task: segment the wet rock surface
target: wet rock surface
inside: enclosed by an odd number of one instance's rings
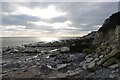
[[[1,64],[3,68],[3,72],[2,74],[3,78],[71,78],[71,77],[75,78],[79,77],[84,78],[98,78],[96,77],[103,78],[113,78],[118,77],[118,71],[117,73],[118,67],[118,65],[116,64],[109,66],[109,70],[108,68],[103,68],[97,65],[98,62],[101,58],[102,56],[93,57],[93,55],[92,54],[86,55],[82,53],[76,52],[70,52],[70,48],[65,46],[57,48],[55,47],[38,47],[38,46],[34,48],[32,46],[31,48],[31,43],[30,45],[29,43],[26,48],[26,46],[22,46],[15,48],[9,48],[9,50],[5,48],[4,52],[2,53],[5,54],[1,57],[3,57],[3,61]],[[25,76],[25,74],[28,74],[28,76]],[[9,51],[9,53],[5,53]],[[24,51],[19,51],[22,50]],[[62,52],[61,50],[62,48]],[[34,45],[35,47],[35,44]]]
[[[24,45],[13,48],[5,49],[3,53],[5,55],[1,56],[3,57],[3,63],[1,64],[3,68],[3,75],[2,73],[3,78],[23,78],[40,77],[38,78],[50,77],[61,78],[68,77],[72,76],[77,75],[81,72],[82,69],[79,66],[80,61],[82,61],[84,59],[85,55],[81,53],[72,53],[70,52],[70,48],[65,46],[57,48],[55,47],[48,47],[46,43],[43,45],[47,47],[38,47],[38,46],[34,44],[35,47],[33,49],[33,44]],[[28,74],[28,76],[25,76],[23,77],[24,74]],[[58,74],[55,74],[56,73]]]

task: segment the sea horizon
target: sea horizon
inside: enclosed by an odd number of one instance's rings
[[[41,42],[48,42],[57,41],[65,39],[75,39],[79,37],[0,37],[2,42],[2,47],[8,47],[6,46],[14,47],[26,44],[34,43]]]

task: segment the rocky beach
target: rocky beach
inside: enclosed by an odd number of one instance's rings
[[[82,37],[75,39],[70,39],[57,41],[45,43],[44,42],[40,42],[28,44],[23,44],[23,45],[12,48],[13,47],[3,47],[2,50],[2,63],[0,63],[0,65],[2,68],[2,72],[1,76],[3,80],[9,79],[13,79],[15,80],[23,78],[43,78],[41,79],[47,78],[51,79],[66,78],[72,79],[73,78],[93,79],[105,79],[110,80],[108,79],[119,80],[120,78],[119,73],[120,47],[120,12],[116,12],[118,13],[113,14],[107,19],[106,19],[104,23],[98,31],[94,31]]]

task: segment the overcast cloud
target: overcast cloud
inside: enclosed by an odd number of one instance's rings
[[[2,2],[2,30],[3,36],[59,36],[82,36],[90,32],[91,31],[98,30],[101,26],[105,20],[107,18],[112,14],[118,11],[118,3],[116,2]]]

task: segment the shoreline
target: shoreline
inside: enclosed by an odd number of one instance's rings
[[[92,76],[94,71],[89,70],[85,70],[83,65],[87,63],[83,63],[85,59],[91,59],[88,57],[89,56],[79,52],[74,52],[70,50],[70,45],[65,45],[65,43],[69,43],[71,42],[69,41],[74,42],[70,44],[74,46],[76,44],[72,44],[76,41],[78,41],[77,39],[75,40],[63,40],[60,42],[54,41],[56,42],[45,43],[41,44],[37,43],[28,44],[20,46],[18,46],[12,49],[4,50],[3,51],[3,58],[4,60],[9,59],[13,59],[8,61],[10,62],[6,63],[2,63],[3,65],[3,79],[6,78],[11,78],[9,77],[18,78],[76,78],[74,77],[81,78],[91,78]],[[104,70],[109,74],[105,76],[103,76],[101,75],[101,78],[109,78],[110,73],[111,74],[112,74],[112,70],[111,69],[99,67],[101,69],[96,70],[96,72],[97,72],[101,71],[103,68],[103,72],[95,74],[93,78],[98,76],[98,75],[103,74],[105,75]],[[28,76],[24,76],[25,74],[29,74]],[[84,74],[84,75],[82,74],[83,72]],[[7,51],[8,53],[5,52]],[[9,54],[9,58],[8,56]]]

